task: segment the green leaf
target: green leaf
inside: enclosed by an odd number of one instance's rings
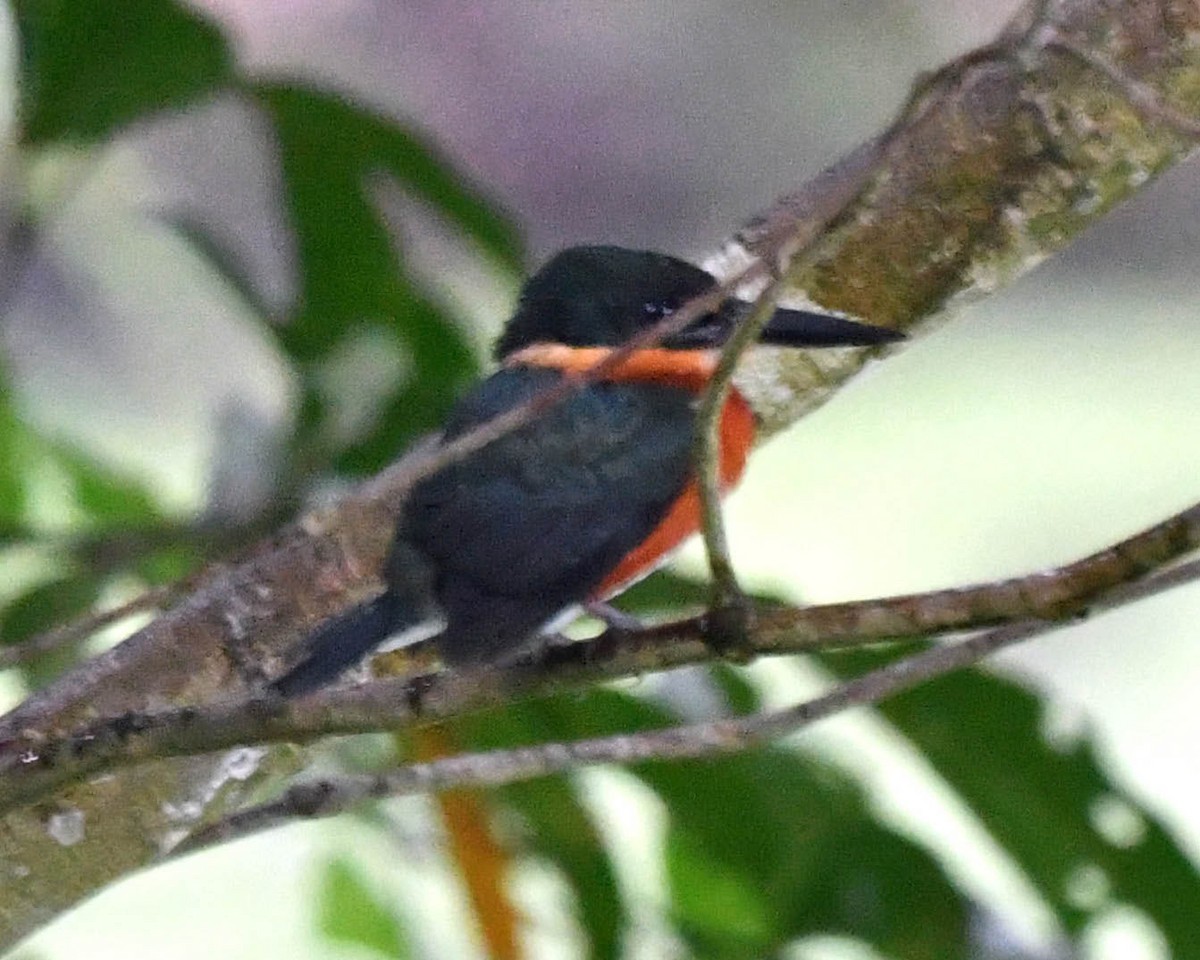
[[[831,771],[785,750],[768,749],[704,763],[658,764],[637,771],[666,802],[672,819],[667,866],[678,924],[700,956],[731,957],[771,955],[791,941],[808,935],[833,933],[858,938],[886,955],[916,958],[945,958],[967,954],[969,908],[928,853],[871,820],[857,787]],[[711,875],[723,879],[725,903],[739,906],[721,915],[704,880]]]
[[[16,644],[81,616],[93,607],[99,596],[99,584],[96,578],[79,575],[71,577],[66,576],[42,583],[21,594],[0,610],[0,643]],[[40,688],[74,664],[79,654],[79,641],[43,652],[26,663],[21,669],[26,682],[33,689]]]
[[[383,956],[403,959],[411,956],[398,918],[377,896],[349,860],[337,859],[326,865],[319,893],[318,920],[320,931],[329,940],[364,947]]]
[[[149,584],[160,585],[175,583],[199,567],[206,559],[205,551],[201,543],[191,544],[178,544],[162,547],[137,557],[134,565],[135,573]]]
[[[5,644],[18,643],[80,615],[91,607],[97,599],[98,585],[93,579],[82,576],[69,576],[41,583],[17,597],[0,610],[0,639]]]
[[[737,866],[712,856],[695,834],[682,829],[670,829],[665,854],[669,875],[675,919],[701,956],[721,951],[717,944],[735,952],[747,944],[763,945],[778,942],[781,936],[780,923],[765,892]]]
[[[132,527],[150,527],[164,519],[155,499],[143,485],[131,478],[120,476],[79,451],[63,444],[56,444],[53,449],[54,459],[68,474],[73,482],[75,501],[91,522],[98,526],[125,529]]]
[[[1200,956],[1200,876],[1160,821],[1148,813],[1105,774],[1087,737],[1061,749],[1047,743],[1041,733],[1042,707],[1038,697],[1014,683],[978,670],[953,674],[883,702],[878,709],[909,738],[976,813],[1000,845],[1010,853],[1056,911],[1065,928],[1077,934],[1113,901],[1135,905],[1160,928],[1172,956]],[[1109,896],[1094,903],[1079,902],[1071,890],[1082,869],[1099,869],[1108,884]],[[824,657],[824,663],[844,675],[855,674],[883,662],[879,654],[859,653]],[[1097,810],[1102,803],[1117,807],[1132,827],[1127,837],[1108,838],[1097,826]]]
[[[374,471],[390,460],[415,437],[439,426],[454,398],[479,371],[471,344],[452,321],[414,286],[369,191],[371,178],[385,172],[434,203],[438,212],[456,224],[502,261],[515,264],[520,256],[510,227],[485,201],[450,172],[449,164],[396,124],[332,95],[285,85],[260,84],[251,90],[268,113],[277,134],[286,200],[297,239],[301,284],[299,311],[275,331],[284,349],[297,361],[307,382],[301,420],[301,442],[320,433],[324,404],[314,379],[315,367],[352,338],[371,331],[384,333],[407,356],[409,373],[377,412],[375,428],[342,453],[338,468],[353,472]]]
[[[738,670],[724,664],[716,664],[708,668],[710,679],[719,688],[730,711],[740,716],[754,713],[762,708],[762,700],[758,689],[748,680],[744,671]]]
[[[39,436],[25,424],[10,400],[10,395],[0,382],[0,540],[32,535],[24,523],[25,509],[39,470],[48,462],[63,470],[73,483],[76,504],[94,525],[114,527],[148,526],[161,521],[162,515],[154,498],[145,488],[132,479],[120,476],[74,447]]]
[[[673,617],[703,613],[711,599],[711,585],[709,581],[679,574],[667,569],[657,571],[619,595],[619,607],[634,613],[661,614],[668,611]],[[755,604],[765,607],[790,606],[793,601],[777,594],[760,591],[747,591],[746,597]]]
[[[499,791],[501,801],[518,812],[532,832],[534,850],[558,868],[573,890],[580,922],[589,944],[588,956],[597,960],[615,960],[620,957],[623,929],[628,919],[611,860],[587,811],[581,804],[571,781],[563,777],[531,783],[514,784]]]
[[[298,361],[312,361],[329,355],[333,349],[368,323],[379,323],[394,298],[396,286],[407,286],[386,230],[366,193],[364,178],[367,173],[357,142],[360,132],[336,100],[285,87],[269,87],[259,91],[260,101],[266,106],[277,137],[287,206],[297,241],[300,279],[300,311],[277,331],[283,347]]]
[[[377,471],[391,461],[415,438],[438,428],[455,400],[478,374],[477,360],[468,343],[444,315],[430,303],[414,293],[397,299],[394,315],[398,319],[394,332],[408,353],[411,375],[383,406],[376,417],[374,428],[342,451],[334,463],[339,470],[351,474],[364,474]]]
[[[288,205],[297,236],[303,289],[301,313],[281,333],[292,355],[305,360],[323,355],[365,321],[389,325],[407,334],[409,323],[394,311],[412,308],[414,295],[387,229],[370,196],[370,178],[384,172],[427,197],[440,215],[455,223],[497,259],[519,270],[521,253],[509,223],[451,172],[450,164],[395,123],[333,95],[288,85],[258,84],[251,91],[267,111],[277,135]]]
[[[22,131],[25,142],[37,144],[53,141],[98,141],[113,134],[116,129],[151,112],[185,105],[211,92],[228,77],[232,58],[218,29],[194,13],[168,0],[89,0],[79,4],[64,0],[14,0],[22,53]]]
[[[677,613],[683,608],[690,607],[699,612],[704,609],[710,598],[710,588],[705,582],[681,576],[666,570],[660,570],[634,585],[619,596],[620,608],[636,613],[653,613],[667,610]]]
[[[29,443],[28,430],[19,418],[11,403],[10,394],[0,379],[0,537],[7,539],[21,535],[28,500],[25,472],[27,465],[26,453]],[[0,370],[0,378],[5,374]]]
[[[450,160],[401,124],[334,94],[289,84],[259,83],[250,88],[267,108],[276,125],[285,155],[285,167],[290,164],[294,173],[339,174],[344,183],[354,183],[356,192],[364,188],[363,178],[383,171],[395,178],[402,187],[429,204],[440,216],[460,229],[494,259],[515,272],[524,271],[523,247],[509,218],[455,170]],[[326,214],[341,215],[329,209]]]

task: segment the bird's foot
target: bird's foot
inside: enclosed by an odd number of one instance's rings
[[[593,601],[584,605],[585,612],[596,619],[601,621],[608,629],[618,633],[633,633],[644,629],[645,625],[641,619],[625,612],[603,601]]]
[[[743,595],[732,598],[727,598],[713,604],[704,617],[705,642],[713,652],[722,658],[737,663],[748,663],[753,660],[756,654],[751,638],[755,618],[753,608]]]

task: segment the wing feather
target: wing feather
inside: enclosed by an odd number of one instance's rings
[[[684,390],[640,384],[595,383],[547,411],[534,423],[506,436],[418,485],[406,506],[399,536],[431,560],[438,573],[435,590],[450,624],[439,643],[445,656],[454,661],[482,659],[519,644],[562,609],[584,601],[609,571],[653,530],[685,485],[688,475],[693,420],[692,397]],[[456,436],[550,387],[560,376],[553,370],[514,369],[497,372],[460,403],[447,427],[447,436]]]

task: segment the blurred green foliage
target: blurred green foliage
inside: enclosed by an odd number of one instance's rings
[[[886,701],[878,708],[895,727],[904,733],[979,817],[998,844],[1016,860],[1070,934],[1081,935],[1093,919],[1120,902],[1138,908],[1154,921],[1174,957],[1200,956],[1200,876],[1160,821],[1140,808],[1138,802],[1108,780],[1086,735],[1055,747],[1042,734],[1042,709],[1037,697],[1017,685],[981,671],[972,671],[930,682]],[[840,676],[852,676],[883,662],[878,654],[859,652],[823,658]],[[1075,889],[1086,871],[1103,892],[1097,900],[1082,900]],[[1123,829],[1115,831],[1102,820],[1104,806],[1122,811]]]
[[[365,473],[382,467],[415,436],[437,424],[455,395],[479,370],[465,336],[407,270],[404,245],[385,224],[371,191],[375,177],[388,177],[501,268],[519,272],[523,257],[516,227],[416,131],[338,95],[296,82],[266,82],[241,75],[218,28],[187,8],[162,0],[15,0],[20,44],[19,149],[29,154],[63,145],[98,146],[158,112],[231,94],[257,106],[276,137],[285,209],[297,246],[298,297],[283,318],[258,307],[257,319],[299,379],[302,408],[279,493],[283,501],[322,472]],[[706,763],[644,764],[631,770],[666,811],[667,918],[691,956],[713,959],[778,956],[791,944],[818,935],[844,935],[895,958],[983,957],[973,922],[983,909],[958,888],[938,858],[875,817],[860,787],[844,773],[782,745]],[[1195,871],[1160,823],[1110,783],[1084,738],[1062,750],[1045,742],[1037,698],[1011,682],[978,672],[946,678],[891,700],[880,711],[928,760],[1035,887],[1071,942],[1079,944],[1091,922],[1119,903],[1132,904],[1155,924],[1175,957],[1200,956],[1200,889]],[[0,618],[3,643],[16,643],[90,608],[117,576],[166,577],[199,560],[215,540],[164,515],[154,494],[80,451],[39,436],[9,390],[0,387],[0,543],[41,550],[56,572],[5,598]],[[591,957],[622,957],[635,911],[618,882],[614,859],[572,777],[496,789],[490,801],[526,828],[517,853],[551,863],[575,895],[577,917]],[[527,704],[456,725],[464,746],[482,748],[649,729],[679,721],[672,711],[638,694],[601,691]],[[336,350],[368,331],[393,342],[412,361],[361,436],[332,443],[320,369]],[[325,867],[315,915],[324,937],[389,957],[409,956],[404,928],[435,920],[380,898],[347,855]],[[670,612],[704,601],[699,586],[660,575],[637,589],[632,606]],[[65,480],[72,501],[68,519],[50,530],[30,506],[48,471]],[[736,671],[722,669],[713,688],[731,712],[758,709],[758,692]],[[1141,828],[1120,843],[1097,827],[1096,804],[1115,797]],[[194,246],[252,300],[243,269],[213,238],[192,232]],[[1102,871],[1107,895],[1086,905],[1069,891],[1081,867]],[[826,657],[827,668],[848,676],[882,662],[883,653]],[[18,203],[2,226],[12,231],[32,229]]]
[[[865,940],[884,954],[908,957],[966,956],[968,905],[927,853],[878,824],[868,815],[861,791],[843,775],[787,749],[769,748],[719,760],[638,765],[630,769],[664,804],[669,820],[664,866],[671,894],[670,917],[697,958],[772,956],[800,937],[836,933]],[[473,748],[492,748],[546,740],[600,736],[659,728],[679,721],[670,711],[638,697],[612,691],[594,691],[583,697],[561,697],[463,722],[456,729]],[[585,829],[569,832],[569,846],[546,850],[539,819],[529,819],[531,802],[541,782],[497,791],[498,802],[509,805],[534,828],[537,841],[529,850],[560,865],[564,851],[590,847],[589,884],[578,884],[576,871],[563,870],[581,905],[596,892],[595,877],[609,874],[604,851]],[[580,920],[591,938],[592,957],[618,957],[611,947],[609,919],[597,930],[594,908],[580,907]],[[749,710],[759,706],[753,687],[726,671],[725,683],[738,685],[738,698]],[[555,791],[572,789],[570,780],[557,779]]]
[[[366,949],[375,955],[403,960],[411,955],[406,945],[400,923],[391,905],[381,900],[350,859],[339,859],[331,862],[323,870],[319,892],[318,919],[320,930],[329,940]]]
[[[301,287],[297,312],[272,328],[281,347],[303,373],[350,339],[374,330],[397,344],[410,359],[413,376],[397,388],[377,413],[374,429],[349,447],[331,452],[337,468],[356,473],[379,470],[414,436],[437,427],[451,401],[478,371],[466,338],[405,272],[403,254],[370,197],[372,178],[386,173],[500,263],[514,271],[521,270],[521,253],[514,229],[451,172],[451,168],[414,134],[335,95],[293,86],[253,84],[249,88],[271,119],[278,140],[287,207],[298,242]],[[313,378],[307,376],[299,443],[320,427],[323,409]]]
[[[182,7],[159,0],[97,0],[80,5],[61,0],[14,0],[22,60],[20,116],[22,141],[30,145],[100,141],[151,112],[181,106],[210,95],[230,76],[232,56],[216,27]]]

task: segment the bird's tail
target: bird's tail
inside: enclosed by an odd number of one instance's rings
[[[307,655],[297,666],[271,684],[271,688],[285,697],[298,696],[312,691],[334,679],[346,669],[360,661],[368,652],[382,644],[387,638],[411,625],[395,594],[389,590],[366,604],[352,608],[322,624],[307,639]]]

